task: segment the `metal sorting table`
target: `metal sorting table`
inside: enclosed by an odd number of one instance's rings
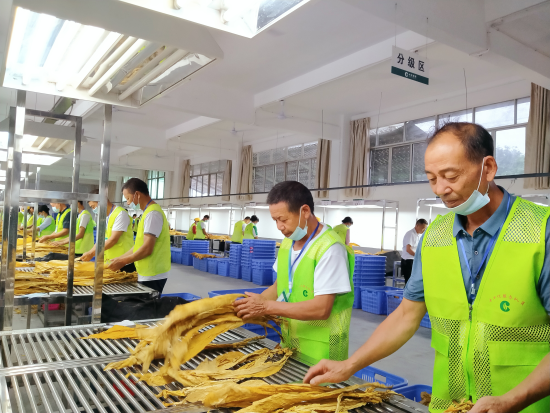
[[[137,373],[141,373],[141,365],[118,370],[102,371],[108,363],[128,358],[128,348],[134,349],[139,340],[79,340],[104,328],[105,324],[89,325],[4,332],[0,332],[0,413],[53,413],[70,412],[103,413],[164,412],[168,413],[199,412],[230,412],[234,410],[210,410],[200,406],[180,406],[164,407],[163,402],[169,403],[178,402],[177,397],[156,398],[163,389],[178,390],[184,386],[175,382],[162,387],[150,386],[138,380]],[[353,411],[364,413],[428,412],[427,407],[395,395],[389,402],[378,405],[369,405]],[[285,365],[281,371],[263,380],[270,384],[282,384],[301,380],[307,371],[309,365],[302,360],[292,357]],[[183,369],[195,369],[204,359],[213,359],[219,355],[235,349],[205,350],[182,366]],[[219,342],[257,336],[241,327],[218,336],[213,342]],[[262,348],[274,348],[276,343],[266,338],[237,350],[247,354]],[[148,372],[157,371],[163,364],[163,360],[154,360]],[[347,382],[333,386],[337,387],[364,382],[354,377]],[[144,320],[140,324],[155,325],[160,320]]]

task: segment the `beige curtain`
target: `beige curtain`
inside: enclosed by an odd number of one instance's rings
[[[232,166],[232,162],[231,160],[227,160],[226,162],[222,187],[222,194],[227,194],[231,193],[231,182]],[[221,201],[229,201],[231,197],[227,196],[223,196]]]
[[[318,141],[317,160],[315,187],[318,188],[328,188],[330,183],[330,167],[331,145],[332,141],[325,139],[321,139]],[[317,191],[317,197],[321,197],[325,198],[329,196],[329,191]]]
[[[190,183],[191,177],[190,179],[191,169],[190,160],[188,159],[183,161],[182,162],[182,185],[181,192],[182,193],[177,196],[182,196],[188,202],[188,198],[190,189]]]
[[[243,146],[241,154],[240,167],[238,179],[238,184],[237,193],[253,193],[252,167],[253,159],[252,145]],[[238,196],[238,200],[252,200],[252,195],[242,195]]]
[[[351,122],[350,143],[348,161],[348,170],[346,182],[346,186],[368,185],[370,140],[369,141],[370,118],[363,118]],[[345,195],[349,197],[354,197],[363,198],[367,197],[369,192],[368,188],[357,188],[355,189],[345,189]]]
[[[544,88],[532,83],[531,88],[531,98],[529,118],[528,124],[526,130],[525,169],[525,173],[550,173],[550,90]],[[525,179],[524,188],[541,189],[550,189],[550,179],[547,175],[546,177],[531,178]]]
[[[117,198],[116,194],[117,182],[115,181],[109,181],[108,186],[108,195],[107,195],[109,200],[116,200]]]

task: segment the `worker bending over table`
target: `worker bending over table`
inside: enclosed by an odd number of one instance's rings
[[[134,243],[131,222],[129,215],[122,206],[116,206],[107,198],[106,217],[106,221],[107,225],[105,234],[104,257],[104,261],[110,261],[123,255],[134,247]],[[96,256],[96,244],[82,255],[82,261],[89,261]],[[95,201],[87,201],[96,216],[99,212],[99,202]],[[130,263],[121,268],[122,271],[129,272],[135,272],[136,268],[134,263]],[[99,190],[95,190],[91,194],[99,194]]]
[[[440,128],[429,141],[425,154],[425,170],[432,190],[451,211],[432,222],[420,240],[414,259],[411,277],[404,291],[404,297],[399,307],[384,320],[361,348],[346,361],[324,360],[310,369],[303,381],[313,384],[345,381],[355,372],[395,352],[413,336],[427,310],[431,320],[432,332],[431,346],[435,349],[435,357],[431,412],[444,412],[454,400],[471,399],[476,405],[470,412],[522,412],[537,413],[550,411],[550,383],[548,371],[550,344],[550,229],[548,223],[550,209],[512,195],[494,182],[498,167],[494,155],[494,145],[492,135],[479,125],[468,123],[450,123]],[[540,369],[535,369],[544,359],[546,376],[540,381]]]
[[[250,223],[246,225],[245,230],[243,237],[245,239],[258,239],[258,231],[256,226],[259,222],[259,220],[256,215],[253,215],[250,219]]]
[[[53,212],[57,214],[55,221],[55,232],[51,234],[42,236],[37,242],[45,242],[51,240],[59,241],[63,239],[68,237],[69,233],[70,225],[70,209],[66,204],[62,203],[49,203],[52,207]]]
[[[345,360],[348,355],[350,318],[354,299],[353,284],[351,280],[354,264],[354,256],[352,250],[346,247],[339,236],[314,216],[314,206],[312,194],[303,184],[293,181],[285,181],[274,186],[268,195],[267,200],[272,218],[284,236],[274,268],[277,272],[277,282],[261,294],[246,292],[247,298],[235,301],[234,305],[239,316],[245,319],[265,315],[284,316],[282,327],[283,346],[296,349],[298,353],[309,357],[311,361],[318,361],[323,358],[329,358],[333,360]]]
[[[49,208],[45,205],[40,205],[38,208],[37,231],[39,236],[48,235],[52,234],[55,230],[55,223],[53,219],[49,214]],[[33,226],[29,229],[32,230]]]
[[[82,201],[78,201],[78,210],[77,227],[78,231],[75,240],[75,254],[79,256],[88,251],[94,244],[94,239],[93,232],[94,226],[92,216],[85,208]],[[69,239],[68,237],[51,243],[52,246],[62,246],[68,244]]]
[[[206,230],[206,223],[207,223],[209,219],[209,215],[204,215],[203,219],[198,222],[195,223],[196,227],[196,232],[194,235],[194,239],[197,240],[205,240],[209,235],[207,231]]]
[[[134,246],[125,253],[111,261],[109,269],[116,271],[133,262],[138,273],[138,282],[161,293],[166,283],[171,266],[171,258],[168,222],[165,215],[160,206],[152,200],[146,183],[138,178],[131,178],[122,187],[124,197],[131,210],[141,209],[143,211],[142,218],[139,223]]]
[[[336,233],[342,238],[342,241],[346,244],[344,245],[349,245],[350,241],[350,228],[353,224],[353,220],[348,216],[343,219],[341,224],[337,225],[333,228]]]
[[[238,221],[235,223],[233,233],[231,238],[231,242],[233,243],[237,243],[242,244],[243,239],[246,228],[250,222],[250,217],[248,216],[242,220]]]

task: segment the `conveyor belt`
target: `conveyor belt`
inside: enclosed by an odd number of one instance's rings
[[[141,372],[141,367],[134,367],[104,372],[103,368],[110,362],[125,359],[128,355],[128,348],[134,348],[139,340],[79,340],[97,331],[98,325],[89,325],[8,332],[0,332],[0,413],[31,413],[84,412],[88,413],[179,412],[207,412],[205,408],[178,407],[166,408],[161,402],[177,402],[175,397],[159,399],[155,395],[165,388],[174,390],[183,388],[178,382],[162,387],[154,387],[138,381],[135,374]],[[427,408],[409,400],[394,396],[388,404],[369,406],[355,410],[361,412],[393,413],[402,412],[428,412]],[[279,373],[264,379],[269,384],[281,384],[301,380],[309,367],[296,359],[291,358]],[[212,359],[225,352],[235,350],[206,350],[182,366],[186,369],[195,369],[205,358]],[[214,341],[219,342],[256,336],[249,331],[239,328],[218,336]],[[273,348],[276,344],[269,339],[238,349],[245,354],[264,347]],[[152,362],[149,372],[157,371],[163,364],[163,359]],[[142,322],[142,324],[155,325],[159,320]],[[354,377],[347,384],[363,382]],[[220,410],[217,412],[228,412],[231,410]],[[346,384],[334,385],[340,388]]]

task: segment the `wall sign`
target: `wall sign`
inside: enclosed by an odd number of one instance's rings
[[[428,62],[426,58],[421,56],[416,53],[401,49],[394,46],[392,48],[391,73],[414,81],[428,85],[429,84],[428,71]]]

